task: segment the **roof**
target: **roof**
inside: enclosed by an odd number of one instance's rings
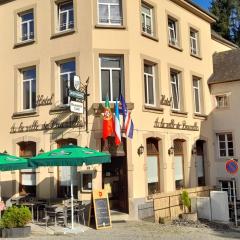
[[[240,81],[240,49],[236,49],[232,50],[218,53],[213,54],[213,72],[212,76],[208,79],[208,84],[212,84],[228,82],[236,81]]]
[[[226,45],[231,47],[232,48],[239,48],[239,46],[224,38],[216,32],[213,30],[211,30],[212,39],[213,39],[220,42],[225,44]]]

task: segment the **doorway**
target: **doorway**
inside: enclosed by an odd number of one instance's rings
[[[117,156],[119,157],[114,156],[116,157],[111,157],[111,163],[108,163],[102,164],[102,176],[103,180],[102,182],[103,186],[102,187],[108,191],[109,195],[110,210],[114,210],[121,211],[121,212],[128,213],[128,189],[127,162],[127,158],[122,156]]]

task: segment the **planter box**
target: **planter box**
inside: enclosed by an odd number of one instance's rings
[[[25,226],[27,227],[17,228],[5,228],[1,229],[1,237],[4,238],[18,238],[27,237],[29,236],[31,232],[31,227],[29,226]]]
[[[184,213],[182,214],[182,218],[184,221],[191,222],[197,222],[198,219],[197,214],[198,213]]]

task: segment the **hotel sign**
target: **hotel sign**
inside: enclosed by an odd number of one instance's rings
[[[18,133],[29,132],[44,131],[57,129],[70,128],[82,128],[82,130],[85,126],[85,122],[84,120],[79,118],[79,116],[71,116],[65,121],[59,121],[58,117],[53,119],[49,122],[39,123],[39,121],[38,120],[34,120],[30,125],[24,125],[24,123],[22,121],[20,124],[16,125],[15,123],[11,126],[10,130],[10,134]]]
[[[187,121],[177,122],[173,119],[169,122],[165,122],[164,118],[161,119],[161,121],[157,118],[154,123],[154,128],[158,128],[173,129],[181,130],[194,131],[199,131],[199,127],[195,121],[194,125],[190,125],[185,122]]]

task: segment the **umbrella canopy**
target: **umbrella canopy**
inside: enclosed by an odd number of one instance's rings
[[[16,170],[25,169],[29,168],[28,161],[27,159],[10,155],[6,154],[0,153],[0,171],[11,171]]]
[[[85,163],[86,165],[99,164],[104,163],[111,162],[111,158],[109,154],[100,152],[97,151],[89,148],[85,148],[73,145],[69,145],[67,146],[63,146],[63,147],[38,155],[30,159],[29,160],[29,166],[35,168],[42,166],[80,166],[84,164]]]

